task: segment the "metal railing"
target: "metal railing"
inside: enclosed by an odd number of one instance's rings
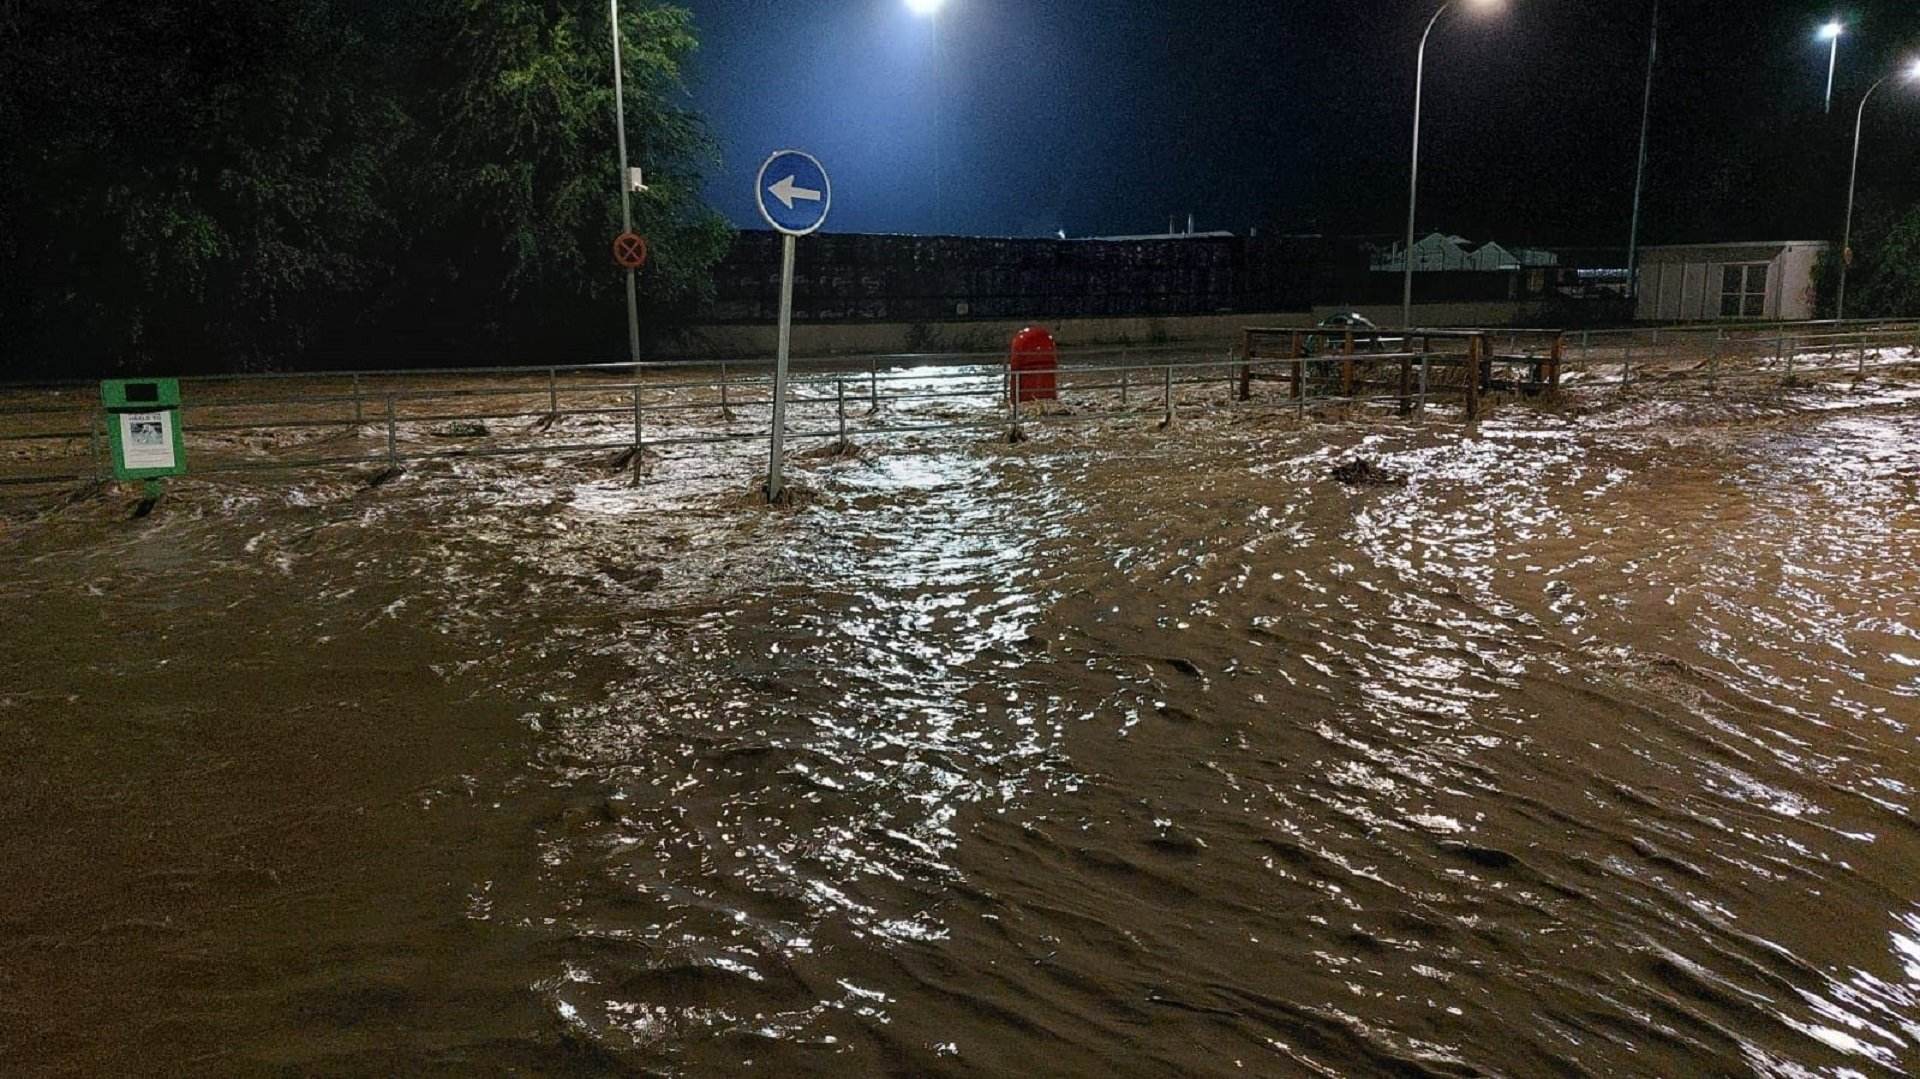
[[[1170,346],[1066,351],[1055,379],[1071,410],[1021,404],[1011,393],[1006,366],[972,355],[934,354],[799,361],[792,379],[787,439],[794,444],[888,439],[942,431],[1005,429],[1015,439],[1028,424],[1068,424],[1145,414],[1171,426],[1183,408],[1224,408],[1240,402],[1307,413],[1329,407],[1388,405],[1410,415],[1457,397],[1471,415],[1475,398],[1504,385],[1518,394],[1601,390],[1715,394],[1743,385],[1785,386],[1920,362],[1920,323],[1818,325],[1614,331],[1382,331],[1379,345],[1400,351],[1249,359],[1235,349]],[[727,360],[188,378],[182,420],[194,475],[378,465],[386,469],[452,459],[612,453],[641,480],[650,450],[771,440],[772,360]],[[69,483],[107,476],[105,433],[94,383],[0,392],[0,486]],[[1555,387],[1540,382],[1538,360],[1555,350]],[[1477,379],[1466,341],[1484,337]]]

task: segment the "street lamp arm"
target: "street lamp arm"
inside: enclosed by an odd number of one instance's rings
[[[1418,175],[1423,96],[1425,54],[1431,35],[1438,22],[1454,5],[1455,0],[1446,0],[1435,12],[1423,32],[1417,55],[1415,104],[1413,130],[1407,229],[1404,256],[1402,329],[1411,329],[1411,315],[1413,278],[1413,252],[1417,211]]]
[[[1893,76],[1889,73],[1874,83],[1863,96],[1857,110],[1842,248],[1840,255],[1840,271],[1836,297],[1835,322],[1844,321],[1845,315],[1846,291],[1851,249],[1851,225],[1855,205],[1860,147],[1863,130],[1865,108],[1875,92]]]
[[[1434,14],[1430,20],[1422,37],[1421,50],[1423,54],[1428,40],[1437,23],[1454,4],[1455,0],[1446,0]]]

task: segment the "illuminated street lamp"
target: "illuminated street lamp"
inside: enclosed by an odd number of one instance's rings
[[[904,0],[908,10],[915,15],[929,19],[931,24],[935,94],[933,114],[934,198],[935,204],[934,223],[936,232],[940,230],[944,216],[943,211],[944,183],[942,157],[941,103],[938,83],[940,76],[940,37],[939,33],[940,13],[947,0]]]
[[[1491,10],[1501,6],[1504,0],[1447,0],[1435,13],[1422,36],[1417,59],[1413,138],[1403,296],[1402,328],[1411,328],[1411,319],[1415,222],[1417,210],[1418,177],[1425,59],[1427,44],[1433,30],[1442,17],[1460,2],[1479,10]]]
[[[1916,58],[1904,72],[1890,73],[1874,83],[1863,97],[1857,113],[1842,251],[1840,257],[1840,268],[1835,315],[1836,322],[1844,320],[1848,271],[1852,260],[1851,243],[1851,225],[1854,209],[1860,146],[1865,107],[1875,91],[1899,73],[1908,83],[1920,83],[1920,58]]]
[[[1825,101],[1825,111],[1830,115],[1835,74],[1837,66],[1837,52],[1839,41],[1846,31],[1846,26],[1836,17],[1823,26],[1819,33],[1820,39],[1831,42],[1829,72]]]

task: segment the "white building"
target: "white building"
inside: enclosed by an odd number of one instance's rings
[[[1494,241],[1489,241],[1477,248],[1467,238],[1437,233],[1429,234],[1414,244],[1413,267],[1416,272],[1459,271],[1495,271],[1555,267],[1559,261],[1557,255],[1543,250],[1523,248],[1509,249]],[[1376,250],[1370,262],[1370,269],[1377,271],[1405,272],[1407,263],[1404,246],[1397,243],[1387,248]]]
[[[1642,321],[1772,320],[1795,321],[1812,319],[1815,313],[1814,266],[1830,245],[1821,241],[1784,241],[1647,247],[1642,250],[1636,318]]]

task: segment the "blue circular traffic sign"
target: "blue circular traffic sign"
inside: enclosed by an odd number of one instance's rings
[[[794,149],[775,152],[763,165],[756,180],[756,201],[763,216],[774,229],[790,235],[801,236],[811,234],[823,226],[830,210],[832,198],[830,182],[824,169],[812,156]]]

